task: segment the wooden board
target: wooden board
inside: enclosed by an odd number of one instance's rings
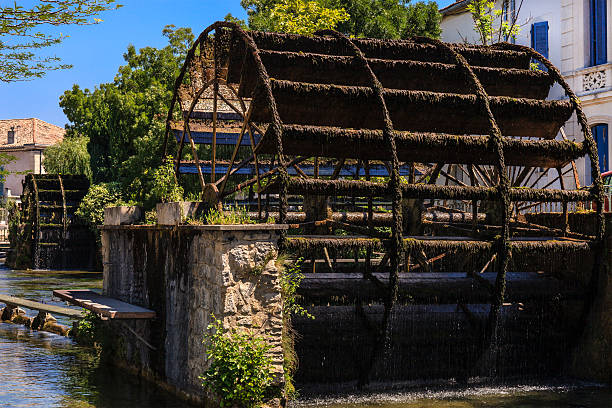
[[[0,294],[0,303],[4,303],[11,306],[19,306],[34,310],[43,311],[53,314],[66,316],[74,318],[82,318],[83,316],[82,312],[78,310],[63,307],[59,306],[41,303],[21,298],[14,297]]]
[[[104,296],[89,290],[53,290],[54,296],[58,297],[72,304],[77,305],[111,319],[151,319],[156,317],[156,313],[151,310],[124,302],[116,299]]]

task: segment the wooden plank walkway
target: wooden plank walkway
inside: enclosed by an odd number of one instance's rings
[[[59,306],[41,303],[21,298],[14,297],[0,294],[0,303],[4,303],[11,306],[19,306],[34,310],[43,311],[53,314],[66,316],[74,318],[82,318],[83,316],[82,312],[79,310],[72,309]]]
[[[157,317],[154,311],[134,305],[112,298],[104,296],[89,290],[54,290],[53,295],[72,304],[82,307],[109,319],[151,319]]]

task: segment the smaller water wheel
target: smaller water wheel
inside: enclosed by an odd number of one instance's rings
[[[78,176],[47,174],[27,174],[23,183],[22,204],[22,225],[25,230],[24,236],[27,242],[23,244],[30,249],[24,251],[31,256],[31,267],[35,269],[91,269],[95,267],[97,247],[95,237],[88,226],[83,225],[76,220],[75,212],[89,188],[89,180],[84,176]]]

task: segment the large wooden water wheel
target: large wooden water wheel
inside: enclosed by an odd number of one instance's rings
[[[170,153],[174,137],[178,147],[176,158],[177,173],[198,173],[205,199],[215,203],[248,186],[257,185],[259,199],[270,193],[276,201],[276,222],[293,224],[295,234],[284,235],[280,246],[308,258],[323,257],[328,267],[334,270],[337,258],[366,258],[361,270],[385,302],[384,332],[394,303],[401,291],[400,274],[436,270],[442,259],[469,254],[480,266],[453,261],[480,283],[484,270],[495,272],[489,284],[491,304],[488,337],[494,342],[500,309],[503,303],[511,254],[534,251],[549,255],[590,249],[601,241],[603,226],[601,213],[595,237],[569,230],[568,205],[596,201],[601,212],[602,191],[596,147],[578,100],[558,71],[548,60],[529,48],[505,43],[488,47],[448,44],[425,38],[396,41],[350,39],[334,31],[323,31],[312,37],[245,31],[232,24],[219,22],[204,30],[189,53],[177,82],[168,122],[165,152]],[[544,203],[557,203],[562,215],[556,228],[526,222],[521,214]],[[580,189],[573,161],[587,154],[591,160],[594,185]],[[585,138],[578,142],[566,140],[561,128],[575,112]],[[545,100],[553,83],[560,83],[569,98],[562,100]],[[227,180],[241,171],[248,176],[228,190]],[[219,145],[232,145],[231,153],[219,160]],[[334,206],[356,196],[364,205]],[[532,60],[541,61],[547,72],[530,70]],[[288,197],[302,197],[301,203],[288,205]],[[184,159],[184,144],[190,145],[191,157]],[[357,290],[351,296],[357,298],[366,292]],[[375,275],[383,270],[389,278]]]

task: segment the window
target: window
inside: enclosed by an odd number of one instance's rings
[[[608,124],[598,124],[591,128],[597,147],[599,159],[599,166],[602,173],[609,170],[608,135]]]
[[[550,57],[549,56],[548,35],[548,21],[539,22],[532,24],[531,29],[531,47],[536,51],[546,58]],[[542,63],[537,62],[538,68],[542,70],[547,70]]]
[[[13,144],[15,141],[15,133],[14,129],[12,129],[8,131],[7,140],[7,144]]]
[[[606,7],[606,0],[590,0],[590,66],[593,66],[606,63],[607,61],[607,50]]]

